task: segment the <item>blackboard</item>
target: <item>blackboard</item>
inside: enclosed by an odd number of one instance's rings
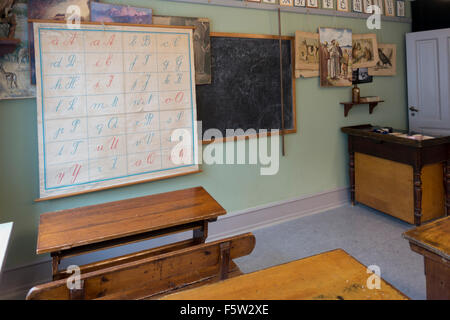
[[[280,58],[279,40],[277,36],[227,34],[211,33],[212,68],[212,83],[208,85],[197,86],[197,108],[198,120],[202,122],[202,133],[211,128],[219,129],[225,138],[227,129],[255,129],[258,133],[259,129],[282,129],[281,117]],[[285,133],[296,132],[295,105],[295,82],[293,66],[293,37],[282,37],[284,101],[284,123]]]

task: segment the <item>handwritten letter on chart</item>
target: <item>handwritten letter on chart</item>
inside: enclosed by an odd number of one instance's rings
[[[83,25],[78,29],[69,29],[65,24],[49,23],[35,23],[38,124],[40,184],[40,198],[68,194],[199,171],[196,159],[198,153],[195,92],[195,71],[193,65],[192,30],[167,28]],[[172,135],[175,129],[183,129],[185,136],[181,138]]]

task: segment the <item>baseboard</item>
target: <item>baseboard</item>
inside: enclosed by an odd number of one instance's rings
[[[258,229],[285,222],[305,216],[325,211],[347,204],[349,200],[348,188],[340,188],[320,193],[272,203],[240,211],[232,212],[220,217],[217,222],[210,224],[208,242]],[[51,280],[51,260],[45,260],[45,261],[4,271],[2,275],[0,286],[0,300],[5,299],[23,299],[30,288],[36,285],[47,282]],[[167,237],[163,240],[152,240],[152,246],[158,246],[169,242],[178,241],[190,235],[188,234],[179,234]],[[108,250],[111,256],[117,256],[123,254],[118,248]],[[142,243],[142,249],[135,245],[134,249],[141,250],[147,246]],[[80,265],[86,263],[85,261],[80,261]],[[106,258],[103,254],[102,259]]]

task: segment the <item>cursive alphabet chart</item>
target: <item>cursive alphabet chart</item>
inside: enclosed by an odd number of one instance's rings
[[[40,198],[70,195],[133,183],[198,172],[198,141],[196,117],[195,78],[192,33],[191,29],[110,25],[83,24],[75,29],[61,23],[33,23],[36,47],[37,103],[39,150]]]

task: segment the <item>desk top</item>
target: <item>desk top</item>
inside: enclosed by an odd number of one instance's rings
[[[236,300],[240,299],[249,300],[345,300],[359,299],[364,300],[368,299],[379,300],[404,300],[409,298],[383,280],[381,280],[381,289],[375,289],[371,290],[366,287],[367,280],[370,275],[366,272],[366,267],[341,249],[338,249],[310,257],[233,278],[216,283],[181,292],[166,296],[162,299],[175,300]]]
[[[13,225],[13,221],[8,223],[4,223],[0,224],[0,273],[1,271],[5,260],[7,248]]]
[[[66,250],[71,248],[153,231],[198,221],[213,219],[226,213],[225,209],[210,196],[208,192],[201,187],[187,189],[142,197],[71,209],[42,214],[40,218],[37,249],[37,254]]]
[[[450,261],[450,216],[447,217],[442,218],[403,233],[403,237],[416,245],[434,253]]]
[[[381,141],[389,142],[418,148],[446,144],[450,144],[450,136],[436,136],[432,139],[418,140],[402,137],[390,134],[384,134],[373,132],[373,129],[378,129],[382,127],[377,126],[373,126],[369,124],[365,124],[363,125],[352,126],[346,127],[342,127],[341,131],[349,135],[362,137],[371,139]],[[394,129],[394,132],[399,133],[409,133],[405,130]]]

